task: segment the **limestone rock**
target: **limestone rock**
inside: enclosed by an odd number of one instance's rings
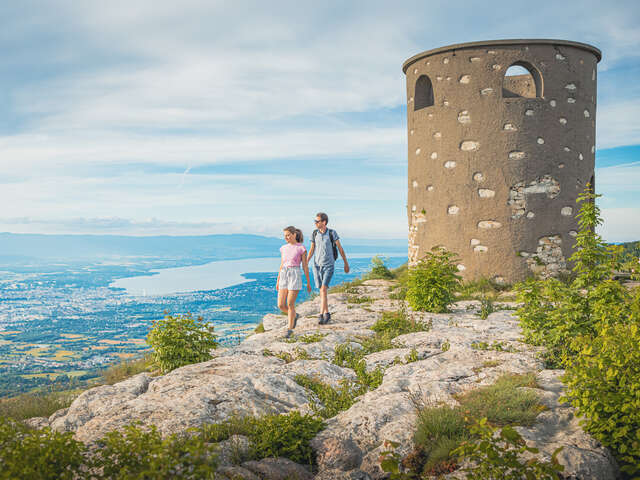
[[[309,470],[305,467],[285,458],[266,458],[259,461],[249,461],[242,464],[242,467],[256,474],[264,480],[312,480],[313,476]]]

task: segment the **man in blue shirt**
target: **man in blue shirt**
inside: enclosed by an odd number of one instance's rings
[[[327,228],[328,218],[327,214],[321,212],[316,215],[315,222],[316,229],[313,233],[311,239],[311,245],[308,254],[308,262],[313,256],[313,273],[316,286],[319,288],[321,305],[319,319],[319,324],[327,324],[330,320],[331,316],[328,310],[328,303],[327,294],[329,285],[334,272],[334,265],[338,252],[341,255],[344,262],[344,270],[347,274],[350,269],[345,253],[340,243],[338,234],[333,230]]]

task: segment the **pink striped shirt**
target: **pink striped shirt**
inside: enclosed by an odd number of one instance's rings
[[[306,255],[306,248],[301,244],[291,244],[287,243],[280,248],[281,255],[282,261],[282,267],[299,267],[302,259],[302,255]]]

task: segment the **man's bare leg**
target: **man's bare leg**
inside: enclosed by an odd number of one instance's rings
[[[328,298],[327,296],[328,292],[328,288],[325,284],[319,288],[320,294],[320,304],[321,302],[320,309],[320,313],[323,314],[328,313]]]

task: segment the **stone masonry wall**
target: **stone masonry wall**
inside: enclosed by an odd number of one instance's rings
[[[577,229],[577,197],[594,177],[597,62],[601,53],[593,47],[579,43],[551,40],[506,40],[444,47],[414,56],[404,64],[407,81],[409,261],[414,264],[434,246],[441,245],[459,255],[459,271],[466,279],[485,277],[508,282],[519,281],[534,273],[549,277],[567,269]],[[507,69],[514,64],[524,66],[533,75],[504,76]],[[424,94],[430,80],[432,92]]]

